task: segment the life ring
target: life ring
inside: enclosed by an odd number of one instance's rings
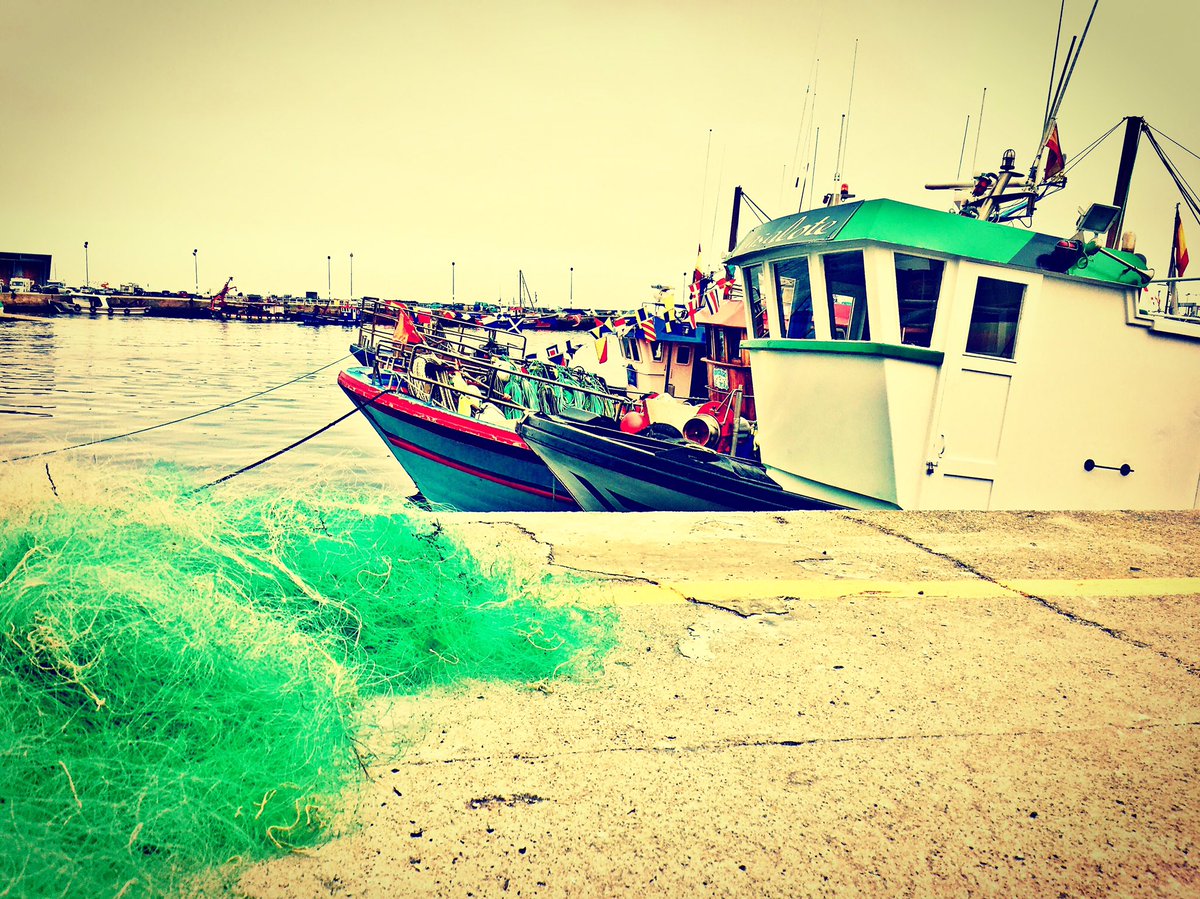
[[[433,361],[427,354],[416,354],[410,366],[410,372],[412,376],[409,380],[411,393],[416,398],[424,402],[429,402],[432,394],[432,386],[429,382],[433,373],[429,370]]]

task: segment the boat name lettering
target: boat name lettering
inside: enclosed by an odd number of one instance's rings
[[[733,255],[738,255],[781,244],[798,244],[816,241],[829,240],[835,237],[860,204],[856,203],[815,212],[808,212],[766,222],[748,235],[738,246]]]

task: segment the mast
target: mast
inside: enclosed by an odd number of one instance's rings
[[[739,216],[742,196],[742,187],[739,185],[735,187],[732,207],[731,226],[729,240],[728,250],[731,254],[736,247],[738,235]]]
[[[1120,210],[1109,229],[1106,240],[1106,248],[1113,249],[1119,245],[1130,189],[1132,173],[1137,153],[1140,136],[1145,126],[1144,118],[1131,116],[1126,118],[1126,128],[1115,188],[1113,204]]]

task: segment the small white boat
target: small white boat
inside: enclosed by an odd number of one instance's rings
[[[117,316],[144,315],[148,308],[144,300],[138,300],[104,294],[79,291],[56,295],[50,302],[51,308],[58,313],[76,315],[80,314]]]

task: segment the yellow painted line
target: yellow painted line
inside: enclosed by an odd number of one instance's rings
[[[933,597],[988,598],[1013,595],[1011,591],[990,582],[975,578],[948,581],[890,581],[857,579],[761,580],[738,582],[685,582],[672,585],[677,590],[692,598],[703,601],[736,596],[743,599],[755,598],[788,597],[798,599],[829,599],[862,597],[904,599],[913,599]]]
[[[1131,597],[1200,595],[1200,577],[1178,578],[1146,578],[1063,580],[1016,580],[1007,583],[1015,589],[1038,596],[1110,596]]]
[[[1200,578],[1181,578],[1074,579],[1021,579],[999,584],[975,578],[958,580],[926,581],[893,581],[848,579],[709,581],[684,581],[670,584],[628,583],[610,584],[588,597],[596,605],[632,606],[682,603],[691,600],[702,602],[788,598],[798,600],[823,600],[853,598],[874,598],[916,600],[936,598],[979,599],[1010,597],[1024,593],[1039,596],[1100,596],[1143,597],[1200,595]]]

